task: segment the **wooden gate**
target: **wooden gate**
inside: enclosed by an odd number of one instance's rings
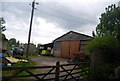
[[[61,44],[61,57],[64,58],[68,58],[73,60],[74,58],[74,53],[76,53],[80,51],[80,41],[63,41]]]
[[[78,63],[64,64],[61,65],[60,62],[56,62],[56,65],[54,66],[42,66],[26,67],[2,67],[2,70],[5,71],[11,71],[16,70],[16,74],[15,72],[12,76],[2,76],[2,81],[17,81],[16,79],[14,80],[14,78],[18,78],[19,81],[21,81],[21,78],[23,78],[22,81],[25,81],[29,79],[27,78],[31,77],[35,77],[30,80],[30,79],[28,80],[30,81],[32,80],[33,81],[39,80],[37,81],[68,81],[66,80],[78,81],[78,80],[86,78],[88,75],[90,67],[89,69],[89,63],[82,62]],[[35,73],[33,72],[35,71],[30,71],[30,69],[39,69],[37,70],[45,69],[49,69],[49,70],[46,74],[46,72],[37,74]],[[28,74],[19,75],[21,72],[25,72]]]

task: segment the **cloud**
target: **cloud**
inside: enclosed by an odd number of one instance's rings
[[[96,29],[95,28],[99,22],[98,16],[99,18],[100,16],[100,14],[104,12],[105,7],[113,3],[115,3],[117,2],[113,0],[111,3],[111,1],[91,0],[84,0],[86,1],[80,0],[82,1],[75,0],[67,1],[69,0],[61,1],[62,0],[58,1],[54,0],[46,1],[40,0],[42,1],[35,0],[37,1],[41,4],[37,5],[36,6],[37,10],[35,10],[33,22],[32,31],[32,36],[31,40],[37,43],[48,43],[65,33],[70,30],[72,30],[80,32],[86,34],[91,35],[91,32]],[[28,37],[29,25],[31,13],[31,6],[28,4],[32,3],[26,0],[25,1],[25,2],[22,0],[23,1],[12,0],[15,2],[8,1],[8,0],[1,3],[0,4],[1,6],[2,4],[2,10],[1,8],[0,12],[2,12],[2,16],[5,18],[7,26],[6,25],[7,31],[6,29],[5,33],[8,38],[14,37],[22,42],[27,43]]]
[[[48,23],[45,19],[39,17],[37,18],[36,19],[36,23],[39,23],[37,25],[33,26],[33,30],[32,34],[33,40],[41,43],[45,43],[44,44],[49,41],[51,42],[60,35],[64,34],[65,32],[66,31],[62,29],[57,27],[56,25],[52,23]],[[35,39],[39,39],[40,40],[35,40]]]

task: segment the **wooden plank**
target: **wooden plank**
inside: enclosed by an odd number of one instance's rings
[[[61,66],[62,69],[66,71],[65,72],[69,75],[76,81],[75,77],[67,71],[66,70],[66,69]]]
[[[27,70],[24,71],[26,72],[33,76],[34,77],[39,80],[43,80],[31,72]]]
[[[41,79],[43,79],[52,72],[55,68],[56,67],[52,68],[53,69],[49,70],[49,72],[44,75]]]
[[[76,72],[70,74],[72,74],[72,75],[76,74],[80,74],[81,71]],[[67,74],[63,74],[65,75],[61,75],[58,77],[65,77],[69,75]]]
[[[69,66],[72,65],[70,66],[75,65],[87,64],[91,64],[88,62],[77,62],[79,63],[75,63],[63,64],[59,65],[62,66]]]
[[[43,69],[44,67],[44,69],[48,68],[52,68],[57,66],[40,66],[28,67],[24,66],[26,67],[14,67],[10,66],[12,67],[2,67],[2,70],[13,70],[24,69],[24,70],[27,69],[25,70],[30,69]]]
[[[72,68],[74,69],[71,69],[69,73],[71,74],[72,71],[75,70],[75,69],[77,65],[76,65]],[[66,80],[66,78],[70,75],[68,75],[63,79]]]
[[[78,67],[73,70],[78,70],[82,69]],[[66,69],[66,71],[70,71],[73,69]],[[62,73],[62,72],[66,72],[63,70],[59,71]]]
[[[38,76],[42,76],[47,74],[50,75],[55,74],[55,72],[51,72],[53,73],[48,73],[50,74],[46,73],[34,74],[34,75]],[[20,75],[18,76],[14,77],[16,78],[27,77],[31,77],[33,75]]]

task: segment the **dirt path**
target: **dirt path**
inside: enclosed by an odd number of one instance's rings
[[[57,61],[60,61],[60,64],[66,64],[67,63],[67,59],[58,58],[54,57],[40,56],[36,56],[34,57],[30,57],[30,59],[36,63],[36,66],[44,66],[55,65]]]

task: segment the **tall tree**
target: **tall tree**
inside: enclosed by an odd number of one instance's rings
[[[12,39],[9,39],[8,43],[10,46],[15,45],[16,45],[16,39],[14,38],[10,38]]]
[[[17,41],[16,44],[18,47],[20,45],[20,41]]]
[[[6,30],[6,29],[4,25],[6,23],[3,17],[0,17],[0,33]]]
[[[3,17],[0,17],[0,40],[4,39],[2,40],[6,39],[6,38],[5,34],[1,33],[6,30],[5,26],[3,25],[6,23]]]
[[[8,42],[9,46],[15,45],[13,46],[19,46],[20,45],[20,41],[18,41],[14,38],[12,38],[8,40]]]
[[[106,35],[110,35],[113,36],[118,39],[120,40],[120,8],[118,5],[117,8],[115,4],[113,4],[104,9],[106,10],[102,15],[101,13],[100,23],[97,25],[96,30],[96,36],[100,36],[99,37]]]

